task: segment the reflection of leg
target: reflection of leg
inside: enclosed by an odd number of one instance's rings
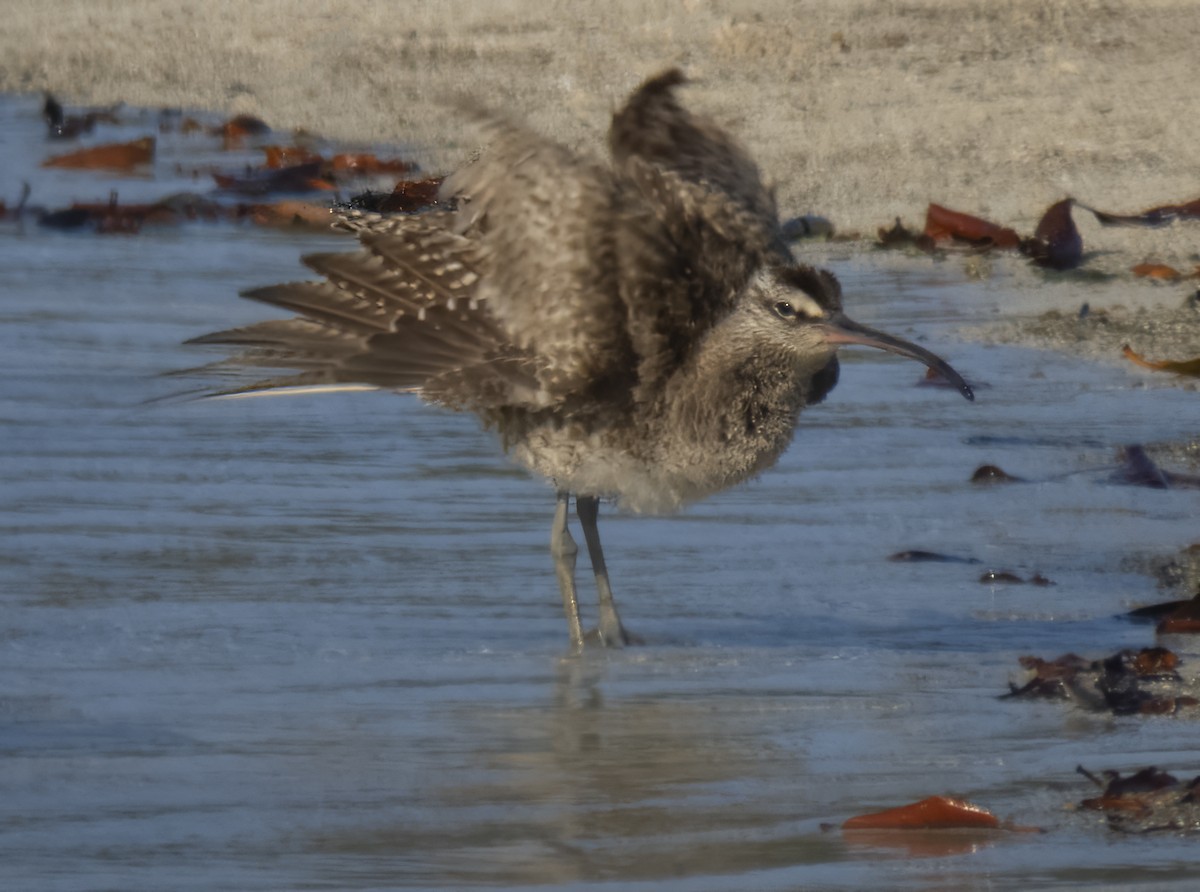
[[[568,529],[567,523],[570,495],[567,491],[558,491],[556,495],[556,507],[550,545],[555,564],[556,576],[561,592],[570,640],[573,648],[583,647],[583,636],[574,574],[578,549]]]
[[[618,647],[629,643],[629,637],[622,626],[613,598],[602,550],[598,529],[598,499],[593,496],[576,496],[576,510],[580,520],[593,569],[599,596],[599,618],[598,633],[602,643],[607,646]]]

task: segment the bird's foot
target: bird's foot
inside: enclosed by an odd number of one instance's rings
[[[599,627],[588,631],[584,637],[585,646],[599,646],[607,648],[622,648],[628,646],[637,646],[646,643],[642,637],[628,631],[618,622],[615,626],[607,626],[603,624]]]

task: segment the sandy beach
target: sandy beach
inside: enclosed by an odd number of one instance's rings
[[[815,213],[831,219],[839,232],[869,237],[898,216],[917,229],[931,200],[1030,233],[1045,207],[1065,196],[1109,211],[1130,212],[1200,196],[1200,124],[1191,90],[1200,11],[1194,2],[918,0],[907,2],[818,2],[708,3],[690,0],[595,5],[581,0],[411,3],[275,0],[246,4],[220,0],[195,8],[160,0],[95,3],[51,0],[9,8],[0,38],[0,91],[52,91],[71,103],[162,105],[257,114],[279,129],[301,128],[346,141],[403,144],[430,170],[451,170],[476,148],[479,139],[445,108],[447,96],[468,92],[583,150],[599,154],[610,111],[642,78],[668,65],[681,65],[694,79],[687,102],[726,124],[747,143],[777,188],[784,215]],[[1196,288],[1192,281],[1165,287],[1133,279],[1130,266],[1149,260],[1190,272],[1197,263],[1196,222],[1157,229],[1101,228],[1090,214],[1075,210],[1092,271],[1106,277],[1091,305],[1176,308]],[[1018,310],[1034,312],[1066,308],[1035,281]],[[1186,348],[1186,342],[1154,341],[1147,349]],[[1022,330],[1012,336],[1038,341],[1038,332]]]

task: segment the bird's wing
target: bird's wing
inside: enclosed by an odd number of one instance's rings
[[[324,280],[283,284],[245,291],[242,296],[297,312],[297,318],[269,321],[198,337],[193,342],[242,347],[243,353],[215,365],[219,369],[280,368],[295,373],[255,381],[233,390],[245,392],[300,386],[363,384],[384,388],[416,391],[432,401],[482,410],[500,405],[540,405],[536,363],[526,352],[512,346],[475,294],[479,276],[470,265],[471,241],[451,231],[452,215],[444,211],[420,215],[383,218],[366,215],[350,215],[342,225],[357,232],[362,247],[355,252],[310,254],[302,260]]]
[[[717,125],[687,113],[672,96],[683,75],[674,70],[647,81],[615,116],[610,137],[614,167],[585,160],[563,146],[477,107],[465,106],[492,140],[486,153],[445,180],[443,195],[458,200],[458,210],[388,218],[352,217],[343,225],[357,232],[362,246],[357,252],[310,255],[303,260],[325,279],[250,290],[244,296],[296,311],[300,316],[207,335],[196,341],[239,345],[245,351],[222,366],[291,368],[296,374],[253,382],[244,391],[307,385],[362,384],[419,391],[430,400],[473,409],[585,407],[594,399],[610,402],[620,394],[650,393],[683,361],[698,338],[728,310],[754,270],[765,261],[791,259],[780,237],[774,201],[746,152]]]
[[[733,308],[737,295],[763,264],[786,265],[793,261],[781,234],[774,195],[763,183],[758,167],[738,142],[713,122],[688,112],[675,100],[674,89],[687,81],[682,72],[672,69],[647,80],[614,115],[608,139],[619,184],[615,237],[620,292],[627,309],[631,342],[638,357],[639,394],[648,399],[708,329]]]
[[[478,296],[514,345],[539,358],[538,378],[547,402],[560,403],[631,387],[635,364],[626,329],[626,311],[619,294],[615,267],[613,217],[615,190],[612,171],[510,121],[475,106],[462,105],[487,135],[489,147],[475,160],[446,179],[442,193],[459,201],[457,229],[472,238],[471,264],[480,277]]]

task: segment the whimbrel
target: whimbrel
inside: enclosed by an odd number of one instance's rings
[[[243,295],[301,315],[211,334],[195,340],[243,348],[230,365],[292,370],[247,386],[246,391],[299,387],[334,390],[356,385],[414,393],[427,402],[477,414],[520,464],[553,482],[557,497],[550,544],[573,647],[585,642],[574,575],[576,547],[567,525],[572,494],[599,591],[598,640],[612,646],[628,641],[614,602],[597,529],[599,499],[614,498],[634,512],[668,512],[758,475],[773,465],[791,441],[800,410],[823,400],[838,380],[837,348],[858,343],[910,357],[932,367],[971,400],[971,388],[944,360],[914,344],[860,325],[843,315],[839,283],[830,272],[797,263],[781,234],[775,199],[746,150],[713,122],[685,111],[674,95],[685,76],[671,69],[644,82],[612,118],[608,163],[591,160],[481,107],[466,108],[491,141],[486,153],[448,178],[442,193],[456,208],[403,216],[347,215],[339,224],[357,232],[360,248],[352,253],[313,253],[302,260],[324,280],[253,289]]]

